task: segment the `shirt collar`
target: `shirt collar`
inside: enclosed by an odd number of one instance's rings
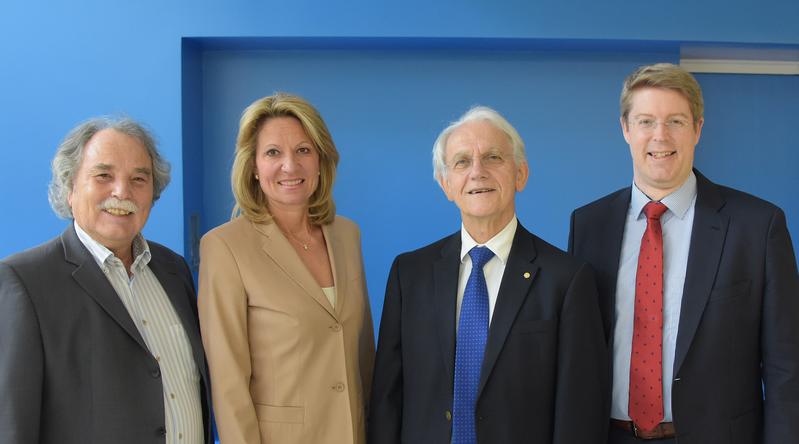
[[[75,222],[73,225],[77,235],[82,244],[88,249],[94,259],[101,268],[104,268],[104,264],[108,261],[110,257],[115,257],[113,252],[95,240],[87,233]],[[140,232],[134,239],[132,244],[134,260],[132,267],[133,270],[137,271],[149,263],[151,256],[149,246],[143,237]]]
[[[505,265],[509,255],[513,240],[518,224],[515,214],[510,222],[498,233],[483,245],[490,249],[499,260]],[[462,264],[470,250],[474,247],[480,245],[472,238],[462,224],[461,233],[461,238],[462,244],[460,257]]]
[[[669,212],[673,213],[678,219],[683,219],[695,200],[697,193],[697,182],[695,174],[691,171],[687,179],[678,189],[661,199],[661,203],[667,206]],[[633,213],[638,218],[642,217],[643,207],[652,200],[644,193],[633,182],[630,208]]]

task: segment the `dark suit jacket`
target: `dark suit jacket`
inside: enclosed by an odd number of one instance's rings
[[[79,240],[71,225],[61,236],[39,246],[0,261],[0,442],[8,444],[55,443],[163,443],[165,427],[163,391],[158,363],[150,353],[123,304],[92,256]],[[202,379],[206,441],[211,442],[210,434],[207,374],[198,327],[193,281],[185,261],[175,253],[153,242],[149,242],[152,257],[149,266],[163,286],[184,326]]]
[[[596,287],[591,269],[533,235],[519,225],[515,234],[489,330],[476,407],[476,424],[479,443],[528,443],[587,444],[599,442],[608,418],[601,399],[605,380],[606,351],[596,299]],[[456,295],[459,274],[461,239],[459,232],[424,248],[398,256],[394,261],[388,281],[380,329],[368,428],[369,443],[449,443],[451,438],[451,419],[455,346]]]
[[[785,444],[799,442],[799,288],[795,257],[783,212],[776,206],[747,194],[714,184],[694,169],[697,179],[697,198],[678,330],[672,392],[672,413],[680,444],[749,443]],[[612,341],[617,273],[626,214],[629,206],[631,189],[625,188],[577,210],[572,214],[569,250],[592,265],[596,271],[605,328]]]

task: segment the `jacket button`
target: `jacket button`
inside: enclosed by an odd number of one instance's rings
[[[445,412],[445,419],[446,417],[447,421],[451,421],[452,419],[452,415],[451,411],[447,410]]]
[[[338,392],[342,392],[344,389],[344,384],[342,383],[337,383],[331,387],[334,391]]]
[[[166,435],[166,431],[165,427],[161,426],[162,427],[158,427],[156,431],[157,435],[158,436],[162,436],[162,437]]]
[[[156,369],[151,370],[151,376],[154,378],[159,378],[161,374],[160,369],[158,368],[154,368]]]
[[[342,328],[341,325],[337,323],[337,324],[332,325],[331,328],[334,332],[339,332],[341,329]]]

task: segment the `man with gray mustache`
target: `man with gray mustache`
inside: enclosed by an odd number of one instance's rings
[[[202,443],[211,442],[207,371],[199,335],[193,279],[184,259],[164,246],[145,240],[141,233],[151,208],[169,182],[169,164],[161,157],[149,132],[131,119],[95,118],[74,128],[59,146],[52,163],[52,179],[49,190],[50,205],[59,216],[74,220],[58,238],[0,261],[0,392],[0,442],[12,444],[47,443]]]

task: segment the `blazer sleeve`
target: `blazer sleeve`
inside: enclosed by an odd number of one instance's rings
[[[0,398],[0,442],[10,444],[20,444],[35,443],[39,441],[40,416],[43,379],[43,352],[42,341],[34,308],[23,284],[10,266],[0,262],[0,387],[2,391]]]
[[[777,209],[772,217],[767,239],[765,267],[766,272],[763,299],[763,318],[761,322],[761,340],[764,393],[764,444],[774,444],[790,442],[796,440],[796,427],[799,422],[799,354],[799,276],[796,265],[796,260],[782,210]]]
[[[364,305],[363,322],[362,331],[359,338],[359,355],[360,373],[363,383],[363,395],[364,409],[368,418],[370,396],[373,376],[375,352],[374,329],[366,282],[361,243],[360,232],[356,229],[356,245],[360,278],[357,284],[361,286],[361,290],[366,300]]]
[[[607,434],[606,427],[608,423],[609,413],[606,408],[605,395],[608,385],[607,361],[608,357],[599,310],[597,291],[593,273],[588,265],[583,265],[574,276],[565,296],[560,318],[559,330],[555,416],[554,423],[553,444],[602,444]]]
[[[228,244],[212,231],[202,238],[200,249],[201,254],[198,305],[202,337],[211,378],[212,398],[217,428],[221,442],[255,444],[260,443],[260,432],[249,385],[252,372],[247,323],[247,295],[236,259]]]
[[[387,284],[379,332],[368,424],[367,428],[368,440],[369,444],[382,444],[399,443],[401,439],[401,432],[403,401],[403,374],[401,331],[401,293],[399,279],[398,257],[392,265]]]

